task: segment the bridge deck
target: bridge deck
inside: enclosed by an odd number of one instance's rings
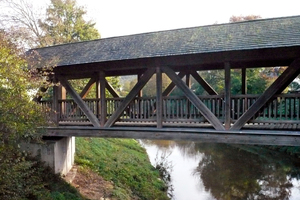
[[[237,144],[246,144],[269,145],[296,146],[299,146],[300,142],[300,131],[269,131],[261,130],[257,131],[253,130],[227,131],[218,131],[214,129],[208,128],[163,128],[159,129],[151,127],[122,127],[100,128],[91,127],[65,126],[59,127],[48,127],[45,136],[63,136],[68,137],[72,136],[81,137],[92,137],[115,138],[123,138],[146,139],[171,140],[188,140],[201,142],[205,142]]]

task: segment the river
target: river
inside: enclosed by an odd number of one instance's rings
[[[281,153],[258,146],[236,145],[195,143],[193,142],[158,141],[144,140],[140,143],[146,148],[151,163],[155,166],[159,163],[164,166],[165,178],[170,186],[169,193],[173,200],[230,200],[234,199],[238,200],[253,199],[261,200],[265,199],[280,200],[286,199],[289,200],[300,200],[300,159],[296,159]]]

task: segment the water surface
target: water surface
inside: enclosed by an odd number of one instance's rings
[[[258,146],[237,145],[215,144],[208,144],[188,142],[160,141],[152,141],[146,140],[140,142],[145,146],[151,162],[154,166],[158,163],[162,163],[170,174],[171,178],[170,184],[172,189],[172,199],[180,200],[193,199],[209,200],[254,199],[261,200],[265,199],[280,200],[284,199],[295,200],[300,199],[300,164],[298,160],[284,154]]]

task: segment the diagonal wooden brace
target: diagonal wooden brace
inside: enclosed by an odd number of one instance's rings
[[[218,93],[203,79],[196,71],[192,71],[191,74],[198,83],[206,90],[209,95],[218,95]]]
[[[163,67],[162,69],[164,73],[166,73],[169,78],[175,83],[177,87],[181,89],[186,96],[194,105],[200,112],[213,126],[216,130],[225,130],[224,126],[223,125],[219,120],[207,107],[191,90],[176,74],[173,70],[167,67]]]
[[[274,95],[281,93],[299,74],[300,70],[300,59],[296,59],[272,84],[257,100],[249,109],[249,110],[244,113],[235,123],[231,128],[230,130],[239,130],[265,105],[268,101],[274,97]]]
[[[87,95],[91,89],[93,85],[94,83],[95,85],[96,79],[94,76],[93,78],[91,78],[87,84],[79,95],[82,99],[86,98]]]
[[[149,68],[141,77],[140,79],[129,93],[125,98],[117,109],[107,121],[104,126],[105,127],[111,127],[118,119],[122,114],[123,112],[134,98],[136,97],[138,93],[146,84],[150,79],[155,72],[155,68]]]
[[[105,86],[106,88],[111,94],[114,98],[119,98],[119,95],[118,94],[108,81],[105,79]]]
[[[172,81],[167,87],[162,94],[162,96],[169,96],[170,94],[174,89],[175,87],[175,85]],[[180,72],[178,75],[181,79],[187,74],[184,72]]]
[[[79,106],[82,111],[87,117],[93,125],[95,127],[99,128],[100,126],[99,120],[97,118],[94,114],[88,107],[84,102],[80,96],[78,95],[74,89],[70,84],[66,78],[62,77],[58,77],[58,79],[62,85],[66,88],[67,91],[71,96],[74,100],[77,105]]]

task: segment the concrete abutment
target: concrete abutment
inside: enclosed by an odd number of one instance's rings
[[[75,137],[47,137],[43,138],[43,143],[22,143],[21,146],[22,150],[29,152],[32,156],[37,157],[47,165],[52,168],[55,173],[59,173],[62,175],[66,175],[71,169],[74,163],[75,149]]]

